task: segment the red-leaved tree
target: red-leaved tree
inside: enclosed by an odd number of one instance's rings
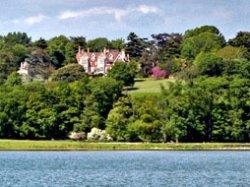
[[[155,67],[153,68],[152,69],[152,77],[156,78],[154,79],[166,78],[167,76],[167,75],[166,71],[159,68],[160,67]]]

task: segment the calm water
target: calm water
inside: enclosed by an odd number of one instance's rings
[[[192,151],[188,152],[176,151],[171,152],[157,151],[127,151],[119,152],[114,152],[0,152],[0,186],[33,186],[37,187],[42,186],[132,186],[198,186],[250,186],[250,152],[200,152]]]

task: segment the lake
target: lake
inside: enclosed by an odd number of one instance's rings
[[[33,186],[37,187],[42,186],[113,186],[170,186],[221,186],[250,186],[250,152],[230,151],[135,151],[110,151],[62,152],[58,151],[52,152],[26,152],[20,151],[8,152],[2,151],[0,154],[0,187],[9,186]]]

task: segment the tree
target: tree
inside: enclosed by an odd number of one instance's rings
[[[152,71],[151,71],[154,66],[156,66],[156,65],[158,62],[157,48],[153,45],[149,46],[145,51],[143,51],[139,60],[139,65],[140,63],[141,69],[140,74],[144,77],[149,77],[147,76],[151,75]]]
[[[79,46],[83,48],[86,48],[87,45],[86,38],[82,36],[79,36],[75,37],[70,37],[70,39],[74,46],[74,49],[77,50]]]
[[[6,46],[12,46],[18,44],[19,44],[23,45],[27,47],[28,45],[29,47],[31,43],[31,39],[26,33],[18,32],[12,32],[14,33],[9,33],[5,36],[3,38]]]
[[[22,80],[19,74],[15,72],[12,72],[8,77],[5,83],[7,86],[13,87],[19,85],[23,84],[22,83]]]
[[[224,67],[224,63],[222,58],[216,56],[216,55],[209,53],[200,53],[196,58],[194,62],[195,67],[196,66],[198,74],[203,75],[213,76],[217,76],[222,75]]]
[[[126,51],[130,56],[132,58],[138,59],[140,58],[145,47],[145,40],[141,38],[138,37],[135,33],[131,32],[128,36],[127,38],[128,42],[126,44]]]
[[[65,61],[65,54],[63,52],[59,51],[52,51],[49,53],[51,60],[52,64],[57,68],[59,68],[63,66]]]
[[[107,76],[115,79],[122,82],[124,86],[133,86],[135,81],[134,81],[136,73],[136,70],[132,64],[121,61],[117,61],[108,72]]]
[[[131,136],[135,139],[147,142],[157,142],[162,141],[163,136],[161,131],[162,125],[166,122],[164,117],[162,108],[159,102],[157,101],[160,99],[152,96],[150,96],[145,98],[141,101],[135,100],[133,103],[134,116],[132,117],[131,121],[128,126],[128,131],[130,135]]]
[[[41,38],[40,39],[34,42],[33,45],[34,47],[42,49],[46,49],[48,46],[47,41],[45,39]]]
[[[241,46],[245,47],[249,49],[250,47],[250,32],[245,32],[239,31],[241,32],[238,32],[235,38],[229,40],[228,43],[233,46],[239,47]]]
[[[65,36],[61,35],[60,36],[52,38],[52,39],[48,41],[48,46],[47,50],[49,54],[51,57],[52,63],[55,67],[59,68],[66,64],[65,60],[66,58],[66,48],[67,44],[71,41]]]
[[[12,64],[13,63],[17,66],[15,67],[19,67],[21,62],[23,62],[24,59],[29,55],[26,55],[30,53],[29,52],[27,48],[23,45],[19,44],[14,45],[11,49],[10,49],[13,54],[13,58],[14,57]]]
[[[166,71],[159,68],[159,67],[156,67],[152,68],[152,75],[155,79],[166,78],[167,76],[167,75]]]
[[[85,70],[84,70],[83,66],[82,66],[78,64],[69,64],[55,71],[51,76],[53,81],[62,81],[71,82],[82,79],[86,76]]]
[[[121,95],[122,91],[122,86],[121,82],[115,80],[115,79],[108,77],[100,77],[102,78],[98,78],[92,79],[90,83],[89,82],[89,87],[91,91],[91,95],[92,95],[96,102],[93,102],[93,104],[97,103],[97,108],[96,106],[97,111],[96,112],[101,115],[105,120],[109,112],[112,108],[113,103],[118,100]],[[103,123],[102,125],[104,125],[104,120]]]
[[[211,52],[216,51],[221,48],[224,44],[224,42],[221,37],[213,33],[207,32],[206,32],[199,34],[199,35],[186,38],[184,40],[181,47],[181,54],[183,58],[192,59],[193,59],[201,52]]]
[[[114,49],[121,50],[125,48],[125,44],[124,39],[120,38],[121,39],[112,40],[110,43],[111,49]]]
[[[207,25],[203,25],[205,26],[198,27],[194,29],[192,29],[185,31],[184,37],[185,39],[191,37],[200,35],[202,33],[207,32],[212,33],[216,35],[221,36],[221,39],[223,39],[223,37],[219,30],[219,29],[214,26]]]
[[[134,139],[133,135],[129,133],[128,128],[128,126],[132,119],[133,115],[134,114],[132,101],[130,97],[128,96],[124,96],[126,97],[121,97],[118,101],[118,102],[113,105],[113,109],[109,112],[107,119],[106,126],[107,133],[110,134],[113,139],[117,141],[130,141]]]
[[[93,95],[88,95],[84,101],[84,104],[85,106],[80,118],[81,120],[82,121],[78,124],[74,125],[74,130],[82,132],[82,131],[87,132],[89,132],[92,128],[96,127],[97,128],[104,128],[104,124],[105,118],[100,114],[98,102]]]
[[[161,62],[159,63],[164,62],[175,57],[179,57],[180,55],[180,46],[182,42],[182,35],[177,33],[168,34],[166,33],[159,33],[161,34],[152,35],[153,41],[153,42],[158,48],[158,61]]]
[[[90,51],[96,52],[100,52],[103,51],[104,48],[109,48],[110,44],[109,40],[106,38],[95,38],[97,39],[90,40],[88,41],[87,46],[89,47]]]
[[[238,59],[244,58],[246,53],[247,53],[247,50],[245,48],[239,47],[227,46],[217,51],[216,54],[217,56],[227,60]]]
[[[19,67],[21,62],[26,58],[28,53],[28,49],[24,46],[20,44],[18,44],[11,46],[7,46],[1,49],[0,52],[0,60],[1,58],[0,65],[0,82],[4,82],[4,81],[12,72],[17,71]]]
[[[207,26],[202,26],[194,29],[188,30],[185,33],[183,42],[181,46],[181,56],[188,59],[193,59],[201,52],[210,52],[215,51],[219,49],[225,45],[225,40],[223,36],[217,28],[213,26],[209,26],[205,25]]]
[[[65,48],[65,64],[77,63],[76,56],[76,51],[77,53],[76,49],[75,44],[74,44],[71,42],[67,44]]]
[[[236,75],[241,77],[244,78],[250,78],[250,61],[245,59],[233,59],[231,60],[225,60],[224,63],[224,69],[223,74],[224,74],[231,77]]]
[[[228,41],[229,45],[231,45],[237,47],[245,47],[247,49],[247,53],[245,55],[246,58],[249,59],[250,59],[250,32],[245,32],[239,31],[241,32],[238,32],[235,38],[231,39]]]

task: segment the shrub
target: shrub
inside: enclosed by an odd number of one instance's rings
[[[61,81],[72,82],[84,78],[86,74],[84,69],[81,65],[77,64],[69,64],[55,71],[52,75],[52,81]]]
[[[137,70],[138,72],[137,64],[133,62],[132,64],[120,61],[118,62],[116,62],[112,68],[108,71],[108,77],[114,78],[115,80],[123,82],[123,85],[126,86],[133,86],[135,81],[134,80]]]
[[[152,68],[152,75],[155,79],[166,78],[167,76],[167,74],[165,70],[161,70],[159,67],[156,67]]]
[[[109,134],[107,134],[105,130],[103,130],[96,128],[92,128],[90,132],[87,135],[87,140],[92,141],[111,141],[112,139]]]
[[[217,56],[227,60],[237,59],[244,58],[244,57],[247,52],[248,51],[244,48],[240,47],[227,46],[223,48],[216,52],[216,54]]]
[[[194,64],[197,69],[197,71],[200,75],[217,76],[222,75],[224,67],[224,63],[222,58],[218,57],[215,55],[211,53],[205,53],[201,52],[195,59]]]
[[[86,133],[84,132],[71,132],[69,136],[70,139],[75,140],[85,140],[86,138]]]

